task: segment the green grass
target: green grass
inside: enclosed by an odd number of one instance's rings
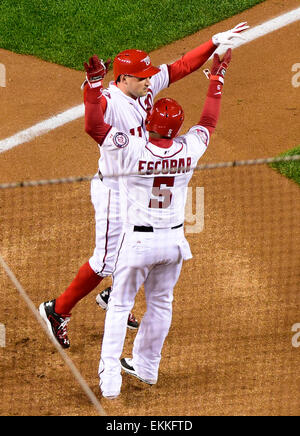
[[[229,17],[265,0],[137,0],[133,1],[107,0],[19,0],[14,2],[10,0],[1,0],[0,7],[0,47],[19,53],[33,55],[52,62],[76,69],[82,69],[82,62],[95,53],[105,59],[109,57],[113,58],[118,52],[127,48],[138,48],[148,51],[155,49]]]
[[[276,170],[283,175],[290,179],[291,179],[300,185],[300,160],[297,161],[279,162],[271,164],[270,163],[270,167]],[[297,147],[279,155],[279,157],[289,156],[300,155],[300,146]]]

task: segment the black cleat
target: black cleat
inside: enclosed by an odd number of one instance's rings
[[[131,312],[128,317],[127,326],[127,328],[134,330],[138,329],[139,325],[138,321],[137,320]]]
[[[153,379],[151,380],[145,379],[139,376],[132,365],[132,359],[128,358],[122,358],[120,362],[121,362],[121,368],[127,373],[137,378],[141,381],[147,384],[152,385],[156,384],[157,382],[158,381]]]
[[[67,325],[70,320],[70,315],[61,315],[57,314],[54,310],[55,306],[55,299],[47,302],[41,303],[39,307],[39,312],[44,321],[45,321],[49,331],[54,339],[65,349],[70,347],[70,343],[67,332]]]
[[[108,302],[110,295],[111,291],[111,287],[108,287],[96,296],[96,302],[99,306],[100,307],[105,310],[107,309]],[[130,313],[128,318],[127,327],[130,329],[134,330],[138,329],[139,325],[138,321],[137,320],[132,313]]]
[[[107,308],[109,298],[111,291],[111,287],[109,287],[105,289],[100,293],[96,296],[96,302],[102,309],[106,310]]]

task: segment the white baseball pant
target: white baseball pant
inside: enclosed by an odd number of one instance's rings
[[[113,286],[106,314],[104,334],[99,368],[100,388],[105,396],[116,395],[120,392],[122,380],[120,360],[126,334],[128,316],[134,304],[135,297],[140,287],[144,284],[147,308],[134,342],[133,351],[133,366],[140,377],[147,380],[153,384],[157,381],[162,348],[171,324],[172,314],[173,289],[180,275],[183,259],[188,259],[192,257],[188,243],[184,235],[183,227],[176,229],[156,229],[152,232],[133,232],[133,226],[129,226],[125,231],[120,239],[116,259],[116,269],[113,276]]]
[[[95,175],[91,182],[91,198],[95,211],[95,246],[93,256],[89,259],[89,263],[94,272],[100,276],[104,277],[112,275],[114,269],[116,249],[118,245],[118,241],[123,228],[120,215],[120,196],[118,191],[108,188],[100,179],[98,175]]]

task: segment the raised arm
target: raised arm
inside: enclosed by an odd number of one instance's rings
[[[89,60],[89,64],[84,63],[84,67],[86,72],[86,82],[84,86],[85,121],[85,130],[97,143],[101,145],[111,128],[112,127],[104,122],[103,111],[101,103],[102,90],[103,88],[102,81],[107,72],[107,68],[103,61],[98,58],[98,56],[94,55]]]
[[[215,53],[214,57],[211,72],[208,72],[208,77],[210,81],[209,87],[200,120],[198,124],[203,126],[207,128],[211,135],[214,131],[219,117],[221,103],[221,99],[224,82],[224,77],[229,64],[231,60],[232,50],[228,49],[225,54],[222,60],[220,60],[219,55]]]
[[[210,57],[220,44],[227,45],[231,44],[234,38],[243,38],[240,33],[249,28],[247,22],[243,22],[234,27],[234,28],[227,31],[216,34],[208,41],[192,50],[188,52],[178,60],[168,66],[169,72],[169,84],[176,82],[184,77],[200,68]]]

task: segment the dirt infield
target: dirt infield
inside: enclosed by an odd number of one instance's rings
[[[173,415],[300,415],[300,349],[291,347],[292,326],[300,321],[299,285],[300,277],[299,187],[265,166],[198,172],[193,175],[191,187],[205,187],[205,227],[203,232],[187,234],[194,258],[185,264],[175,291],[173,323],[164,348],[158,384],[150,388],[124,375],[121,398],[111,402],[102,399],[99,393],[97,371],[105,315],[95,304],[96,290],[79,303],[73,311],[70,326],[71,349],[68,353],[109,415]],[[298,22],[234,50],[225,85],[220,120],[208,150],[200,163],[271,157],[299,144],[299,89],[292,86],[292,65],[299,62],[299,45],[300,27]],[[56,297],[67,286],[82,263],[88,260],[94,246],[94,223],[88,183],[0,191],[0,207],[3,230],[0,236],[0,253],[15,273],[36,306],[42,301]],[[5,274],[0,271],[0,323],[6,326],[6,346],[0,349],[0,380],[1,388],[0,415],[96,415],[95,410],[44,335]],[[7,68],[7,87],[0,89],[1,101],[0,140],[82,102],[81,84],[85,74],[25,56],[14,54],[0,49],[0,60]],[[97,168],[98,148],[84,132],[83,118],[66,125],[0,155],[0,182],[46,179],[94,174]],[[299,6],[299,0],[282,1],[268,0],[250,10],[150,54],[155,64],[173,61],[214,34],[242,21],[248,21],[251,27]],[[201,70],[172,86],[159,95],[173,97],[182,104],[186,114],[184,130],[198,122],[208,83]],[[135,313],[141,320],[145,306],[142,291],[136,300]],[[130,353],[134,332],[127,333],[124,355]],[[99,289],[111,282],[107,279]]]

